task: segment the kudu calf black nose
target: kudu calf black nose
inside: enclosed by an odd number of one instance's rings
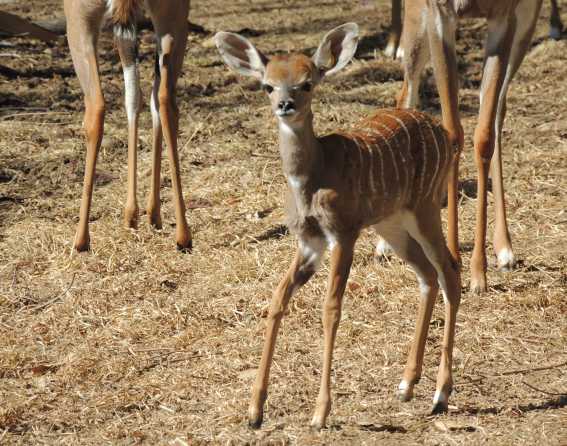
[[[283,111],[285,112],[295,109],[294,101],[292,100],[283,100],[278,103],[278,108]]]

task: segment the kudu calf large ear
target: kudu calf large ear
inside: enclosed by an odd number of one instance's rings
[[[214,36],[214,40],[221,56],[225,62],[230,68],[239,73],[246,76],[251,76],[262,81],[268,59],[259,51],[245,38],[237,34],[225,32],[219,32]]]
[[[346,23],[332,30],[325,35],[322,41],[312,59],[315,65],[321,72],[324,76],[330,75],[340,70],[351,60],[355,53],[358,42],[358,25],[355,23]]]

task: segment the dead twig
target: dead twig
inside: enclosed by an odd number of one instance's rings
[[[523,379],[521,383],[534,390],[544,394],[554,396],[567,397],[567,392],[558,392],[560,393],[554,392],[549,392],[538,388],[532,385]]]

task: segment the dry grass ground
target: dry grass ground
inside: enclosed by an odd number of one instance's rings
[[[418,297],[414,276],[397,260],[378,265],[373,258],[374,235],[366,232],[360,239],[347,292],[333,370],[334,405],[328,429],[314,434],[307,428],[318,388],[322,351],[320,311],[327,267],[293,299],[278,340],[264,427],[258,433],[248,429],[245,414],[254,371],[259,359],[266,313],[271,291],[291,259],[295,241],[281,229],[284,182],[277,153],[275,123],[259,87],[225,71],[208,36],[191,34],[180,88],[182,176],[196,243],[191,256],[175,251],[169,172],[166,160],[163,200],[164,230],[152,232],[143,216],[138,232],[122,229],[126,174],[126,132],[119,61],[108,34],[101,41],[101,66],[108,109],[104,142],[100,155],[91,226],[92,252],[73,255],[72,241],[77,221],[85,153],[81,128],[82,98],[65,42],[48,45],[23,39],[9,40],[15,47],[0,46],[0,63],[21,72],[20,77],[0,76],[0,444],[456,444],[567,445],[567,76],[567,41],[546,40],[548,8],[546,1],[535,41],[509,93],[504,157],[510,225],[520,267],[509,274],[489,270],[490,291],[479,298],[466,293],[475,206],[471,138],[477,108],[482,56],[480,37],[485,26],[468,20],[460,31],[462,106],[467,137],[461,177],[465,192],[460,203],[465,292],[458,321],[455,355],[455,390],[448,415],[429,418],[443,322],[442,304],[438,302],[428,341],[425,373],[414,401],[400,404],[394,396],[412,336]],[[356,62],[320,89],[315,105],[318,132],[349,125],[375,108],[393,105],[402,77],[399,65],[382,57],[389,2],[224,1],[194,1],[190,19],[210,30],[247,30],[253,41],[269,53],[276,49],[312,51],[325,31],[347,20],[360,23],[363,35]],[[149,184],[150,116],[147,107],[141,118],[139,200],[143,208]],[[41,19],[61,14],[60,1],[35,1],[7,4],[5,10]],[[153,49],[151,33],[141,34],[142,77],[146,103],[151,83]],[[425,109],[438,114],[438,102],[429,78],[423,96]],[[562,1],[563,19],[567,23],[567,2]]]

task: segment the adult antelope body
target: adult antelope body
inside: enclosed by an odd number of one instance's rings
[[[249,407],[249,422],[252,427],[259,427],[263,419],[263,407],[267,395],[268,377],[280,322],[291,297],[315,272],[327,247],[331,248],[331,262],[327,294],[323,311],[324,349],[321,385],[312,425],[315,429],[323,427],[331,407],[330,378],[333,349],[341,313],[342,300],[352,261],[355,242],[364,227],[372,226],[416,272],[420,286],[421,297],[415,337],[399,389],[401,398],[408,401],[412,396],[414,386],[421,374],[427,330],[433,307],[440,286],[445,297],[446,315],[442,352],[433,407],[434,412],[446,411],[452,384],[452,355],[456,316],[460,298],[460,281],[458,269],[446,247],[441,225],[440,208],[448,172],[456,153],[448,143],[445,130],[425,114],[415,111],[390,109],[379,111],[350,132],[338,132],[322,137],[314,136],[311,106],[313,90],[323,79],[344,67],[355,53],[359,27],[351,23],[335,28],[326,35],[312,58],[299,54],[275,56],[269,60],[246,39],[236,34],[220,32],[214,38],[225,63],[235,71],[258,79],[267,93],[278,122],[281,160],[289,188],[287,210],[288,226],[298,237],[298,248],[292,264],[275,290],[269,311],[264,347]]]
[[[98,69],[97,44],[100,28],[105,16],[110,15],[114,24],[115,39],[122,64],[125,83],[125,102],[128,125],[128,191],[124,219],[125,225],[130,228],[137,228],[138,210],[136,191],[137,178],[136,171],[137,159],[138,123],[141,101],[137,62],[136,19],[143,2],[155,27],[157,45],[155,73],[151,102],[153,133],[153,155],[151,188],[147,208],[149,221],[155,228],[161,228],[160,200],[159,196],[162,141],[165,136],[171,166],[176,218],[176,240],[179,250],[191,249],[191,234],[186,219],[181,184],[177,149],[178,111],[175,98],[176,84],[182,65],[187,39],[187,19],[189,8],[189,0],[65,0],[64,4],[67,26],[68,41],[74,66],[84,94],[85,106],[84,126],[86,135],[87,156],[79,223],[74,244],[78,251],[88,250],[90,241],[88,225],[97,156],[102,139],[104,122],[105,106]]]
[[[417,106],[420,75],[430,55],[433,63],[435,77],[441,101],[443,123],[449,134],[450,141],[461,149],[464,143],[463,131],[458,111],[458,85],[455,46],[455,36],[458,17],[485,17],[488,23],[478,123],[474,133],[475,162],[478,170],[478,185],[475,241],[471,261],[471,290],[478,293],[487,290],[486,277],[487,264],[485,246],[487,219],[487,188],[489,167],[491,167],[496,216],[493,243],[500,270],[507,270],[514,267],[515,260],[507,224],[502,175],[501,145],[501,133],[506,110],[506,96],[509,84],[521,63],[529,47],[541,5],[541,0],[414,0],[406,5],[402,40],[404,75],[404,83],[397,106],[411,108]],[[457,211],[455,206],[457,190],[457,174],[449,180],[449,228],[456,227]],[[458,253],[458,247],[450,244],[459,237],[449,235],[450,248],[453,253]],[[458,173],[458,156],[454,171]]]

